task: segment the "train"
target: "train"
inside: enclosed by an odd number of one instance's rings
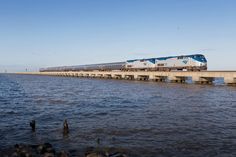
[[[124,62],[115,62],[111,63],[93,64],[84,65],[70,66],[64,66],[54,67],[42,68],[38,71],[43,72],[48,72],[69,71],[112,71],[116,70],[123,71],[198,71],[207,70],[207,61],[206,57],[202,54],[192,54],[194,55],[189,55],[173,56],[154,58],[140,59],[128,60]]]

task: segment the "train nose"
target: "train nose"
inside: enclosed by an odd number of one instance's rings
[[[207,70],[207,63],[201,63],[201,69],[203,70]]]
[[[207,66],[207,63],[201,63],[201,66]]]

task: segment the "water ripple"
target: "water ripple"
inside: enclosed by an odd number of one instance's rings
[[[177,156],[182,157],[187,156],[213,156],[228,156],[236,156],[236,89],[232,87],[222,86],[211,86],[157,83],[91,79],[85,79],[62,77],[11,75],[0,75],[0,145],[2,148],[17,143],[35,143],[44,142],[49,140],[59,148],[78,149],[88,146],[96,146],[96,139],[100,137],[102,145],[127,148],[135,156],[142,154],[142,156],[150,157],[158,155],[162,156]],[[62,124],[64,119],[68,119],[71,131],[69,136],[66,140],[62,135]],[[36,118],[37,126],[37,132],[32,134],[29,127],[29,121]]]

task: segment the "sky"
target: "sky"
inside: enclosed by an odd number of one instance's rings
[[[168,56],[200,53],[207,57],[209,70],[236,70],[236,1],[234,0],[0,0],[0,72],[35,71],[42,67],[86,64],[125,61],[131,59]]]

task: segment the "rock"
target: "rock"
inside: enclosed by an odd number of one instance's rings
[[[86,157],[106,157],[108,156],[98,153],[89,153],[91,154],[87,154]]]
[[[45,153],[43,157],[54,157],[54,154],[52,153]]]
[[[37,152],[40,154],[50,153],[55,154],[55,151],[50,143],[44,143],[43,145],[39,145],[37,148]]]
[[[49,143],[44,143],[44,146],[47,148],[52,148],[52,145]]]
[[[18,148],[19,148],[19,145],[18,144],[14,144],[16,145],[13,147]]]
[[[25,157],[32,157],[32,154],[28,153],[25,153]]]
[[[26,154],[24,152],[20,152],[19,155],[19,157],[26,157]]]
[[[17,145],[16,143],[15,148],[16,153],[19,153],[20,152],[20,148],[18,144]]]
[[[44,153],[43,152],[44,146],[43,145],[39,145],[37,148],[37,152],[40,154]]]
[[[25,153],[29,152],[25,149],[27,148],[22,148],[21,151],[21,153],[27,154]]]
[[[52,153],[55,154],[55,150],[52,148],[46,148],[46,152],[48,153]]]
[[[114,148],[104,147],[103,148],[101,147],[93,148],[95,147],[90,147],[86,148],[87,150],[85,154],[86,157],[128,157],[128,155],[126,155],[125,151],[121,149]]]
[[[118,153],[110,154],[109,153],[109,157],[129,157],[127,155],[120,153],[116,152]]]
[[[10,155],[12,156],[10,157],[32,157],[31,148],[25,145],[21,145],[17,144],[14,146],[14,153]]]
[[[69,157],[68,153],[64,152],[66,151],[60,151],[62,152],[58,153],[57,157]]]
[[[13,157],[18,157],[18,153],[16,152],[15,152],[10,156]]]

